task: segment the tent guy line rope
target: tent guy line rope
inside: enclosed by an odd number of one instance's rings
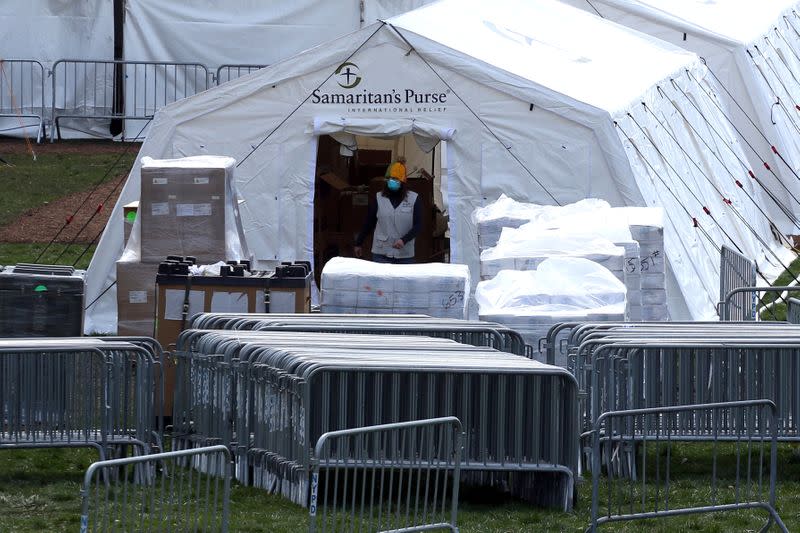
[[[699,231],[716,251],[721,254],[721,249],[700,223],[697,218],[692,215],[683,202],[671,188],[645,155],[633,139],[619,123],[618,121],[614,121],[614,126],[621,131],[627,141],[636,151],[640,158],[652,172],[655,177],[659,180],[666,191],[673,197],[677,204],[684,211],[691,221],[693,227]],[[713,306],[716,306],[717,302],[714,302],[709,295],[715,293],[703,284],[703,277],[699,275],[693,261],[689,261],[697,276],[706,289],[706,295]],[[664,212],[669,216],[668,210]]]
[[[673,141],[681,150],[689,161],[693,164],[705,179],[720,196],[723,202],[732,210],[761,245],[764,252],[768,253],[773,256],[780,266],[787,270],[789,269],[772,250],[769,246],[735,206],[722,192],[708,175],[683,147],[678,140],[671,132],[643,101],[644,107],[655,119]],[[670,100],[673,106],[683,119],[716,157],[716,155],[701,135],[696,131],[694,127],[682,111],[678,108],[676,104]],[[762,213],[768,221],[771,220],[767,216],[754,200],[748,195],[750,199]],[[734,176],[721,160],[720,163],[731,176]]]
[[[335,72],[331,72],[315,89],[308,93],[306,97],[286,116],[255,146],[236,164],[236,169],[240,166],[254,153],[274,134],[311,98],[314,92],[319,89],[335,75]],[[386,23],[382,22],[374,32],[373,32],[357,47],[341,62],[346,63],[370,41]]]
[[[791,209],[778,199],[774,192],[761,181],[749,167],[749,164],[740,157],[725,140],[716,127],[713,126],[705,115],[680,87],[674,85],[682,94],[686,96],[690,103],[695,108],[709,128],[714,132],[728,150],[738,161],[742,167],[748,174],[766,193],[794,225],[800,229],[798,222]],[[778,182],[795,202],[800,206],[800,201],[782,181],[772,171]],[[726,171],[730,172],[738,187],[743,189],[740,181],[731,172],[724,164]],[[715,103],[714,99],[706,94],[707,98]],[[715,157],[719,158],[718,154],[714,153]],[[774,221],[770,221],[774,226]]]
[[[132,144],[128,143],[123,151],[111,165],[102,177],[97,181],[86,195],[84,199],[74,211],[73,213],[66,218],[64,223],[54,236],[38,255],[34,262],[38,263],[50,247],[73,220],[78,213],[86,204],[91,196],[105,180],[123,157],[127,154]],[[139,132],[139,136],[143,131],[153,118],[149,118]]]
[[[672,99],[662,97],[666,98],[681,116],[685,122],[691,128],[695,135],[699,138],[738,186],[753,204],[770,223],[777,227],[775,223],[760,205],[744,187],[741,181],[739,181],[720,156],[686,116]],[[699,108],[680,87],[673,83],[673,87],[686,97],[686,98],[697,112],[712,133],[712,138],[715,133],[717,138],[729,150],[743,167],[746,168],[736,152],[731,148],[726,140],[708,119]],[[772,192],[757,181],[763,187],[765,191],[781,208],[781,209],[798,230],[800,226],[795,218],[784,205],[777,201]],[[643,102],[645,108],[655,119],[660,121],[650,108]],[[699,165],[689,156],[689,160],[700,170]],[[675,141],[683,152],[686,153],[684,147]],[[657,88],[662,91],[660,87]]]
[[[751,51],[748,48],[747,52],[756,68],[761,75],[768,87],[774,94],[778,104],[784,111],[788,119],[800,136],[800,127],[789,112],[778,93],[769,81],[761,68],[757,63]],[[791,94],[778,76],[771,64],[763,55],[758,47],[754,45],[754,47],[759,53],[767,66],[778,79],[778,81],[789,100],[797,110],[798,106],[793,100]]]
[[[796,198],[750,142],[729,116],[691,73],[688,69],[686,72],[703,91],[709,99],[733,128],[739,136],[767,169],[778,181],[799,205],[800,201]],[[708,71],[736,105],[754,128],[771,148],[773,152],[798,180],[800,180],[800,176],[777,149],[775,145],[757,125],[736,99],[711,69],[706,65]],[[748,171],[753,179],[756,179],[751,168]],[[705,59],[702,59],[705,65]]]
[[[756,50],[770,70],[789,98],[790,102],[794,105],[795,111],[800,112],[800,108],[788,88],[784,82],[783,77],[779,75],[775,66],[774,61],[763,53],[760,47],[754,44],[753,47]],[[789,72],[796,85],[800,85],[797,79],[778,53],[778,57],[780,60],[780,64],[784,66]],[[772,46],[768,39],[764,38],[768,45]]]
[[[594,11],[600,17],[605,19],[605,17],[600,13],[590,0],[585,0],[585,1]]]
[[[409,47],[439,79],[459,100],[465,107],[484,127],[511,156],[555,203],[560,206],[562,205],[555,197],[541,182],[533,173],[511,150],[511,146],[507,146],[499,137],[471,107],[467,103],[455,90],[433,67],[427,60],[408,40],[397,28],[390,24],[386,23]]]
[[[715,223],[722,233],[730,242],[736,248],[738,252],[744,254],[743,250],[739,246],[736,241],[732,238],[722,225],[718,222],[711,211],[700,198],[696,195],[694,191],[686,182],[680,174],[659,148],[647,132],[630,112],[625,114],[634,122],[646,139],[655,150],[658,155],[675,175],[684,187],[700,206],[705,214]]]

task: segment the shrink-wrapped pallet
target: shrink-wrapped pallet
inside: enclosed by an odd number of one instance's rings
[[[549,258],[560,257],[578,257],[594,261],[611,271],[621,282],[625,281],[624,261],[625,249],[615,245],[607,239],[588,234],[572,234],[558,230],[536,230],[530,231],[524,226],[517,229],[505,229],[497,245],[482,252],[480,258],[481,280],[491,279],[502,270],[517,270],[524,271],[537,269],[542,262]]]
[[[138,260],[144,262],[159,262],[169,255],[194,256],[200,263],[212,263],[222,259],[237,260],[248,257],[243,235],[234,180],[235,160],[229,157],[211,156],[196,156],[177,159],[158,160],[147,157],[141,159],[141,194],[137,219],[138,231],[134,228],[128,248],[133,250]]]
[[[466,318],[470,284],[469,270],[466,265],[436,263],[414,264],[391,264],[375,263],[358,259],[337,257],[326,263],[321,276],[321,309],[323,313],[392,314],[422,314],[445,318]]]
[[[480,307],[479,315],[482,320],[499,322],[515,329],[522,334],[527,344],[538,350],[539,339],[544,337],[551,326],[562,321],[624,321],[626,288],[609,270],[587,259],[563,257],[544,260],[535,271],[521,271],[503,270],[491,280],[480,282],[476,289],[476,299]],[[554,362],[560,366],[566,366],[566,360],[563,356]],[[535,351],[535,356],[544,362],[544,355]]]

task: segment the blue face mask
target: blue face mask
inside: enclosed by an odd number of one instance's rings
[[[399,191],[401,187],[401,182],[396,179],[392,178],[387,181],[387,188],[391,191]]]

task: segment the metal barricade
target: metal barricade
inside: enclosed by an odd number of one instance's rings
[[[435,419],[389,424],[329,432],[319,437],[314,452],[309,506],[310,532],[362,531],[428,531],[445,529],[456,532],[461,452],[461,424],[455,416]]]
[[[611,522],[670,517],[690,514],[727,512],[751,509],[762,509],[768,513],[768,523],[761,531],[767,530],[773,521],[784,532],[788,531],[776,511],[777,444],[775,404],[768,400],[741,401],[604,412],[595,422],[592,434],[592,500],[591,523],[587,531],[595,532],[600,525]],[[672,451],[676,442],[692,441],[693,427],[709,428],[703,439],[712,443],[712,447],[705,446],[702,451],[709,454],[710,496],[702,491],[698,501],[685,505],[675,504],[676,471],[681,468],[681,455]],[[725,442],[729,442],[735,456],[734,464],[730,467],[719,459]],[[606,492],[601,503],[600,482],[603,466],[607,473]]]
[[[575,473],[579,457],[577,407],[577,393],[573,377],[563,369],[483,347],[466,346],[447,339],[412,336],[358,335],[261,331],[187,330],[180,335],[176,396],[176,434],[190,445],[212,442],[228,443],[236,453],[237,477],[241,482],[277,492],[302,505],[308,504],[311,448],[318,437],[330,431],[445,416],[456,416],[463,422],[466,434],[461,477],[468,484],[505,486],[511,493],[535,503],[569,509],[573,502]]]
[[[726,297],[732,290],[741,288],[756,287],[756,266],[754,262],[743,255],[724,245],[721,249],[720,274],[720,301],[726,301]],[[725,320],[755,320],[756,306],[756,293],[749,296],[745,293],[740,291],[735,299],[729,300],[724,308],[725,314]]]
[[[138,343],[111,339],[77,338],[42,339],[0,339],[0,448],[89,447],[96,448],[102,460],[111,447],[133,446],[143,453],[161,446],[161,396],[155,384],[161,375],[161,367],[156,354],[146,342]]]
[[[788,298],[787,303],[787,322],[794,324],[800,324],[800,300],[793,298]]]
[[[719,305],[719,314],[722,320],[728,321],[737,319],[732,317],[736,317],[741,301],[751,299],[753,300],[753,318],[749,318],[745,317],[740,319],[746,321],[758,319],[757,314],[757,303],[759,300],[759,293],[776,293],[779,295],[775,298],[786,299],[781,293],[800,292],[800,286],[796,285],[789,285],[787,286],[765,286],[759,287],[755,286],[734,288],[724,295],[722,300]]]
[[[52,126],[56,133],[51,135],[52,142],[56,134],[61,139],[59,121],[64,118],[81,119],[151,119],[161,107],[206,90],[209,83],[209,74],[207,68],[199,63],[161,62],[142,61],[61,59],[55,62],[52,69]]]
[[[215,78],[216,86],[246,75],[266,67],[268,65],[255,65],[233,64],[225,64],[218,67],[216,71]]]
[[[195,531],[227,533],[228,528],[231,468],[229,451],[225,446],[214,446],[96,462],[90,465],[86,472],[81,490],[82,507],[81,533],[115,531],[161,531],[174,532]]]
[[[38,120],[37,142],[41,142],[45,132],[45,126],[44,121],[46,105],[45,94],[45,69],[39,61],[23,59],[0,59],[0,117],[11,117],[19,120],[19,125],[13,127],[26,128],[23,118],[33,118]]]

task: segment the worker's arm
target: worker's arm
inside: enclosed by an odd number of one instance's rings
[[[361,246],[368,235],[375,230],[377,222],[377,202],[370,202],[367,217],[360,232],[357,236],[354,244],[357,248]]]
[[[418,197],[415,202],[413,210],[413,218],[412,227],[402,238],[403,242],[407,243],[418,235],[421,229],[422,223],[422,203]]]

